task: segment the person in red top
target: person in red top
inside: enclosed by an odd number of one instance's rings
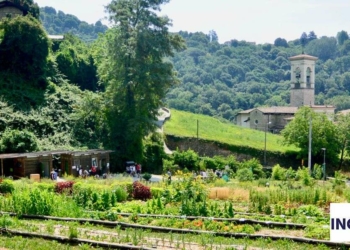
[[[97,170],[96,166],[92,166],[91,169],[91,175],[94,175],[92,176],[96,175]]]
[[[140,164],[136,164],[136,172],[138,176],[139,177],[141,173],[141,165]]]

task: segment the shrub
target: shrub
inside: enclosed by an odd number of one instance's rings
[[[302,215],[315,217],[319,217],[323,216],[321,209],[314,205],[304,205],[297,208],[297,213]]]
[[[200,165],[201,165],[201,168],[207,169],[211,169],[215,170],[220,168],[221,167],[215,159],[208,157],[203,157],[203,158]]]
[[[272,174],[271,178],[274,180],[285,180],[286,178],[286,169],[283,168],[278,164],[274,166],[272,170]]]
[[[164,189],[155,187],[151,187],[150,189],[152,197],[154,198],[158,198],[161,197],[164,191]]]
[[[117,201],[120,202],[126,201],[128,197],[128,194],[126,190],[121,187],[116,187],[115,191],[114,191],[116,198]]]
[[[314,165],[313,174],[312,173],[313,177],[314,178],[317,180],[321,180],[323,175],[323,170],[321,165],[317,164]]]
[[[5,179],[7,180],[3,180],[0,184],[0,193],[12,193],[14,190],[14,185],[12,180]]]
[[[251,170],[247,168],[242,168],[237,171],[237,179],[240,181],[250,181],[254,180],[254,178],[253,174]]]
[[[290,168],[286,170],[285,174],[286,178],[286,180],[294,180],[296,176],[296,172],[290,167]]]
[[[330,233],[330,229],[328,228],[324,228],[317,226],[310,225],[306,227],[305,232],[305,237],[319,239],[325,240],[323,239],[329,239]]]
[[[215,179],[214,184],[213,183],[214,187],[223,187],[227,185],[226,181],[223,179]]]
[[[247,161],[242,162],[239,167],[241,169],[246,168],[244,169],[248,169],[252,172],[254,180],[255,179],[264,178],[265,176],[265,174],[263,170],[263,167],[258,160],[254,158]],[[237,172],[238,174],[238,171]]]
[[[344,181],[345,177],[342,175],[340,171],[335,171],[334,179],[332,181],[333,189],[338,186],[339,187],[344,187],[346,186]]]
[[[0,151],[7,153],[20,153],[34,151],[38,150],[38,140],[36,136],[31,132],[27,130],[13,130],[7,129],[2,133],[2,138],[0,142]]]
[[[142,177],[144,180],[149,181],[152,177],[153,176],[149,173],[144,173],[142,176]]]
[[[121,187],[127,192],[128,198],[131,198],[133,194],[133,183],[131,182],[122,182],[120,183],[111,185],[112,188],[115,189],[118,187]]]
[[[151,198],[151,193],[150,188],[137,181],[133,183],[133,198],[135,199],[146,200]]]
[[[186,168],[191,171],[193,170],[197,170],[198,168],[199,157],[198,156],[196,152],[192,150],[189,150],[181,152],[177,150],[173,153],[174,164],[179,165],[182,169]]]
[[[59,193],[63,193],[72,194],[73,190],[73,188],[74,182],[70,181],[66,181],[68,182],[57,182],[55,188],[55,192]]]
[[[175,172],[179,170],[180,170],[179,166],[174,164],[175,163],[171,160],[163,159],[163,172],[172,171],[170,172]]]
[[[55,190],[55,183],[48,183],[40,182],[37,182],[33,183],[33,186],[38,188],[40,190],[45,190],[50,192],[54,192]]]
[[[297,181],[298,180],[299,180],[304,184],[302,185],[308,186],[312,186],[314,183],[312,177],[310,176],[308,168],[302,167],[304,168],[300,168],[300,166],[296,174]]]

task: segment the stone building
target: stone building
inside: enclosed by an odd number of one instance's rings
[[[242,111],[238,113],[234,120],[236,124],[243,127],[265,131],[269,131],[275,133],[279,133],[287,125],[290,120],[292,120],[299,107],[304,106],[310,106],[315,112],[324,113],[331,119],[333,119],[335,108],[332,106],[314,105],[315,81],[315,63],[318,58],[305,54],[301,54],[289,58],[291,65],[291,77],[290,100],[290,107],[284,107],[280,106],[272,107],[260,107]]]
[[[0,0],[0,21],[2,18],[9,17],[13,17],[17,15],[26,15],[28,14],[28,10],[19,4],[19,1],[11,0]]]

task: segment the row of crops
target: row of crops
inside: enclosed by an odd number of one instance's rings
[[[54,240],[58,244],[73,244],[77,247],[104,248],[103,242],[110,245],[115,244],[115,248],[122,248],[121,243],[128,247],[165,249],[169,248],[182,249],[220,249],[238,249],[242,247],[255,246],[259,243],[274,248],[288,243],[295,249],[324,249],[339,247],[329,242],[329,202],[346,202],[349,191],[345,186],[341,194],[332,189],[332,182],[321,182],[311,186],[305,186],[296,182],[292,184],[279,181],[270,181],[269,187],[259,185],[259,181],[249,182],[225,181],[218,179],[209,183],[199,178],[181,174],[172,183],[164,182],[155,183],[143,182],[132,182],[131,179],[119,176],[102,180],[90,179],[76,179],[66,176],[66,181],[57,183],[50,180],[44,180],[34,183],[27,179],[15,181],[4,179],[0,185],[0,209],[2,213],[0,224],[3,231],[2,239],[5,243],[8,235],[36,233],[40,239]],[[91,241],[101,242],[101,244],[92,243]],[[77,245],[77,239],[83,240]],[[85,233],[89,231],[96,233]]]

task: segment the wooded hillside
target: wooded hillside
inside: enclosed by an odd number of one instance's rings
[[[264,105],[269,106],[288,105],[289,95],[290,64],[288,57],[304,52],[319,57],[316,67],[316,104],[333,104],[340,110],[350,108],[350,40],[346,31],[339,32],[336,37],[318,37],[312,32],[288,42],[282,38],[277,38],[274,44],[257,45],[250,42],[233,40],[219,45],[217,33],[211,30],[209,34],[181,32],[175,35],[168,32],[170,20],[155,13],[161,3],[144,0],[142,21],[136,12],[121,12],[126,16],[117,15],[116,10],[134,9],[139,7],[131,0],[113,0],[107,9],[115,25],[111,30],[97,23],[88,27],[74,16],[46,7],[41,9],[41,16],[31,16],[7,18],[0,22],[0,152],[14,152],[60,148],[96,148],[103,147],[115,150],[120,166],[128,159],[139,161],[153,159],[155,154],[161,155],[163,144],[160,137],[150,135],[156,131],[154,122],[159,107],[165,105],[172,108],[233,120],[236,113],[241,110]],[[51,41],[46,34],[61,34],[66,32],[64,41]],[[46,33],[40,19],[45,23]],[[103,34],[96,39],[98,31]],[[318,145],[319,149],[326,146]],[[177,78],[174,69],[178,72]]]
[[[99,33],[104,33],[108,28],[107,26],[102,24],[101,21],[98,21],[94,24],[88,24],[87,22],[79,20],[77,17],[71,14],[65,13],[52,7],[45,6],[40,8],[40,18],[46,31],[51,35],[60,35],[68,33],[74,34],[82,40],[86,42],[92,42],[97,39]]]
[[[350,90],[350,58],[350,41],[347,31],[341,31],[333,37],[318,37],[314,32],[304,33],[291,42],[281,38],[276,38],[274,44],[258,44],[248,41],[240,41],[233,39],[222,44],[218,44],[218,34],[214,31],[209,31],[207,35],[201,32],[191,33],[182,30],[179,34],[186,40],[187,49],[176,53],[174,58],[170,59],[173,63],[181,83],[172,88],[168,93],[165,100],[166,104],[171,108],[219,117],[232,120],[239,111],[259,106],[281,106],[289,104],[290,92],[289,94],[290,64],[288,58],[303,52],[318,57],[316,68],[315,104],[335,105],[337,110],[350,109],[350,99],[348,95]],[[98,22],[94,25],[90,25],[69,14],[65,14],[50,7],[40,8],[42,21],[47,32],[51,34],[63,34],[67,32],[74,34],[85,41],[92,41],[97,37],[97,33],[106,31],[107,27]]]
[[[242,110],[260,106],[279,106],[288,105],[290,96],[289,90],[290,70],[290,62],[287,58],[304,52],[319,58],[316,65],[315,104],[322,104],[335,105],[337,110],[350,109],[350,100],[349,95],[350,83],[350,41],[347,32],[343,31],[339,32],[336,37],[325,37],[317,38],[316,33],[310,32],[307,36],[305,32],[301,38],[288,42],[282,38],[277,38],[273,44],[257,44],[245,41],[238,41],[234,39],[223,44],[218,44],[216,33],[212,31],[207,34],[182,32],[178,33],[186,40],[187,49],[175,55],[173,62],[181,83],[171,89],[167,95],[166,101],[169,107],[192,112],[221,117],[232,120],[236,113]]]

